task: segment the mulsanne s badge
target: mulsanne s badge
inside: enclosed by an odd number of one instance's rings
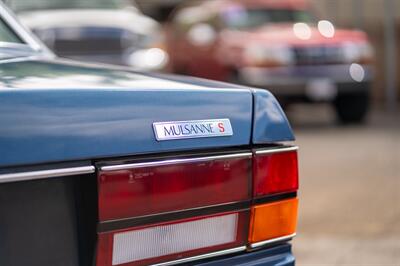
[[[212,119],[210,120],[202,120],[182,121],[160,122],[153,123],[153,127],[156,139],[159,141],[170,140],[183,139],[194,138],[213,137],[217,137],[232,136],[233,132],[231,124],[229,119]]]

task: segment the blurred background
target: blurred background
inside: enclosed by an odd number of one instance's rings
[[[128,66],[135,70],[163,72],[201,77],[269,89],[278,99],[286,111],[294,129],[300,149],[300,171],[301,177],[299,226],[294,248],[298,265],[400,265],[400,119],[398,106],[400,90],[400,0],[205,0],[201,1],[177,0],[139,0],[133,1],[111,0],[2,0],[17,13],[22,22],[59,56],[89,62],[97,62]]]

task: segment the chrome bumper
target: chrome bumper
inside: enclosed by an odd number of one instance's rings
[[[369,65],[347,64],[339,65],[322,65],[292,66],[271,68],[251,67],[247,67],[239,69],[238,74],[239,82],[246,85],[268,89],[277,96],[304,96],[312,100],[331,100],[335,98],[337,94],[346,91],[351,91],[364,90],[369,88],[364,84],[372,82],[373,76],[373,68]],[[318,87],[322,88],[319,93]]]
[[[276,85],[280,86],[285,85],[285,86],[306,84],[309,80],[316,79],[329,79],[336,83],[367,82],[371,81],[373,77],[373,70],[371,65],[356,65],[344,64],[342,65],[321,65],[299,66],[293,66],[269,68],[253,67],[247,67],[239,69],[239,80],[246,84],[260,86],[272,86]],[[362,75],[362,79],[358,79],[361,77]]]

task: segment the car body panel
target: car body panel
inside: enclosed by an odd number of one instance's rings
[[[121,71],[110,71],[52,63],[28,62],[3,64],[1,68],[3,73],[2,81],[4,88],[0,89],[0,147],[2,147],[0,165],[27,164],[55,161],[63,161],[92,158],[129,155],[143,153],[243,145],[249,144],[251,129],[252,95],[249,90],[239,89],[232,90],[207,88],[166,81]],[[155,122],[210,119],[229,118],[234,129],[234,136],[228,137],[182,140],[159,142],[155,140],[152,125]]]
[[[282,116],[283,112],[278,102],[273,95],[269,92],[265,90],[254,90],[254,118],[253,133],[252,140],[253,144],[261,144],[273,142],[278,139],[281,141],[294,141],[294,136],[292,130],[286,116]]]
[[[1,64],[2,73],[0,93],[0,143],[1,151],[0,166],[21,165],[50,162],[65,161],[149,153],[247,145],[251,143],[252,112],[253,98],[252,90],[244,87],[229,88],[217,83],[215,89],[212,82],[204,82],[200,85],[164,80],[123,70],[116,68],[112,70],[67,62],[28,60]],[[195,139],[175,140],[160,142],[156,141],[151,123],[158,122],[212,119],[230,119],[233,129],[233,136]],[[257,115],[257,126],[269,112],[276,118],[262,122],[263,127],[258,136],[265,134],[264,140],[271,142],[288,140],[292,133],[283,112],[278,108],[278,104],[272,96],[268,94],[270,105],[263,105],[268,109],[260,111],[264,115]]]

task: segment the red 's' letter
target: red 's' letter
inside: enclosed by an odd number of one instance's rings
[[[218,127],[220,132],[222,133],[225,132],[224,124],[222,123],[218,123]]]

